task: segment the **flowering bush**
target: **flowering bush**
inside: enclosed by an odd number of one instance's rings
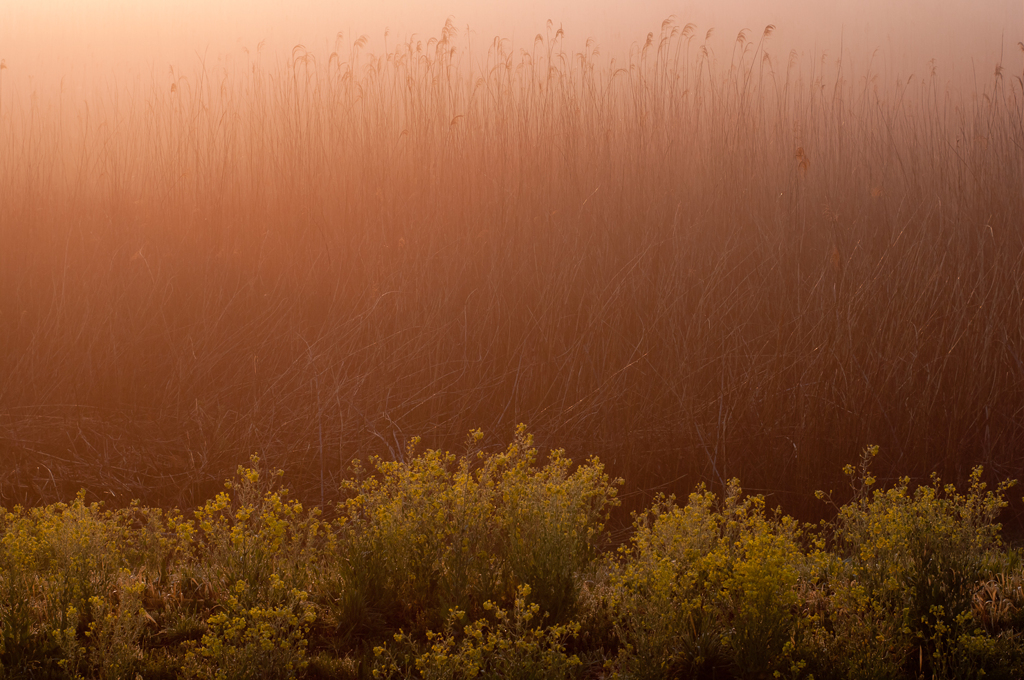
[[[797,671],[803,667],[795,643],[801,632],[797,611],[799,581],[813,576],[812,560],[801,548],[799,528],[791,518],[765,514],[763,497],[745,497],[735,481],[721,500],[702,487],[691,495],[686,505],[679,508],[671,498],[661,498],[651,510],[637,518],[633,539],[621,549],[613,568],[609,596],[616,615],[615,625],[621,645],[616,666],[629,677],[688,677],[707,672],[735,671],[741,675]]]
[[[466,613],[457,609],[451,611],[442,633],[427,632],[427,648],[420,654],[421,646],[401,632],[395,635],[395,644],[412,652],[404,655],[387,645],[375,647],[374,678],[403,677],[409,670],[410,661],[418,675],[426,680],[443,680],[469,678],[512,680],[540,678],[558,679],[571,677],[581,664],[577,655],[567,655],[565,641],[578,633],[579,623],[543,625],[544,616],[538,603],[529,603],[530,587],[522,584],[518,589],[511,613],[489,601],[483,604],[488,616],[462,626]]]
[[[816,528],[800,525],[732,482],[720,497],[701,486],[681,505],[663,496],[635,519],[632,536],[616,552],[601,551],[602,530],[618,486],[596,459],[575,467],[560,450],[540,462],[530,436],[521,427],[510,445],[497,453],[474,451],[482,435],[471,432],[469,454],[410,448],[407,462],[373,461],[371,470],[345,483],[346,498],[329,520],[289,498],[277,472],[263,472],[256,457],[191,517],[133,506],[111,512],[78,496],[69,503],[0,513],[0,677],[109,678],[477,678],[670,677],[913,678],[1024,677],[1024,572],[1019,553],[1003,545],[997,520],[1011,482],[987,491],[980,469],[972,472],[966,493],[936,479],[915,489],[905,478],[889,489],[878,489],[869,467],[877,449],[867,449],[859,467],[850,467],[854,500],[834,507],[835,519]]]
[[[986,490],[981,468],[972,470],[966,494],[932,476],[931,484],[912,489],[906,477],[889,490],[875,489],[876,479],[870,474],[870,462],[879,449],[868,447],[858,468],[847,466],[845,470],[854,485],[855,499],[838,509],[833,529],[835,552],[828,587],[828,594],[823,639],[830,638],[829,663],[847,667],[849,677],[893,677],[920,672],[936,678],[971,677],[1008,661],[998,661],[1005,639],[997,641],[983,630],[973,602],[980,585],[1003,568],[1007,559],[996,518],[1006,505],[1005,493],[1015,482],[1001,482],[994,491]]]
[[[608,510],[616,501],[616,482],[609,479],[599,461],[592,460],[574,470],[562,451],[552,451],[546,464],[538,468],[532,439],[521,425],[513,442],[503,452],[461,456],[430,449],[418,455],[411,444],[408,463],[374,460],[375,475],[351,481],[343,521],[339,523],[339,582],[342,593],[336,615],[346,630],[396,629],[411,622],[418,633],[442,627],[451,609],[467,612],[474,620],[483,615],[485,602],[492,601],[506,606],[513,601],[520,586],[529,585],[535,601],[556,623],[573,614],[577,592],[576,574],[593,559]],[[478,442],[482,433],[472,432],[471,443]]]

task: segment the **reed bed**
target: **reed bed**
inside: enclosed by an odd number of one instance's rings
[[[669,22],[618,60],[605,58],[593,43],[574,53],[552,27],[524,49],[497,37],[486,51],[464,43],[449,23],[437,39],[404,43],[378,56],[366,53],[364,37],[320,55],[297,45],[288,61],[273,62],[257,52],[242,60],[120,81],[85,99],[3,91],[0,103],[0,487],[4,503],[34,504],[69,498],[82,486],[108,498],[189,507],[208,497],[253,450],[287,472],[290,487],[306,501],[329,501],[352,461],[375,453],[400,461],[413,434],[438,448],[458,445],[477,426],[501,442],[519,421],[578,459],[598,454],[613,474],[630,480],[622,507],[645,507],[655,491],[686,492],[700,479],[722,494],[733,476],[797,513],[814,512],[805,490],[837,486],[836,471],[867,444],[880,445],[877,473],[964,480],[975,463],[999,478],[1019,475],[1024,463],[1024,99],[1021,77],[1008,65],[962,88],[934,73],[856,72],[839,60],[778,53],[769,33],[741,33],[729,52],[712,52],[705,31]]]

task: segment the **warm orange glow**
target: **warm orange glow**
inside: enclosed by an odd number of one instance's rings
[[[755,3],[504,3],[487,13],[468,0],[435,7],[399,3],[50,1],[0,4],[0,463],[0,501],[50,499],[87,484],[189,505],[256,449],[312,486],[340,477],[344,462],[371,452],[401,457],[406,437],[423,434],[433,446],[455,446],[473,426],[502,441],[519,420],[581,455],[600,452],[618,474],[647,489],[687,490],[692,481],[740,476],[754,488],[814,488],[865,444],[876,443],[908,473],[967,470],[971,462],[995,459],[1009,476],[1024,467],[1022,262],[1024,61],[1020,2],[858,2],[854,11],[786,1],[767,9]]]
[[[462,34],[467,30],[480,47],[488,45],[496,34],[526,48],[548,20],[565,29],[571,48],[581,50],[588,37],[596,40],[606,54],[622,53],[672,15],[682,24],[693,23],[702,28],[716,27],[718,52],[731,48],[731,38],[744,28],[755,30],[769,24],[777,25],[776,47],[783,55],[793,47],[802,52],[837,54],[842,43],[852,59],[863,59],[878,47],[903,72],[920,71],[929,59],[939,59],[944,66],[993,63],[1001,57],[1012,63],[1017,42],[1024,39],[1024,7],[1015,0],[899,0],[869,0],[847,3],[807,2],[800,0],[754,3],[743,0],[721,0],[714,2],[656,0],[636,3],[578,0],[485,3],[473,0],[433,3],[392,0],[361,2],[329,0],[63,0],[11,0],[0,4],[0,53],[18,73],[63,78],[95,67],[106,77],[112,67],[140,70],[193,66],[200,57],[212,60],[263,43],[274,56],[283,56],[297,43],[317,51],[331,45],[339,31],[349,37],[369,36],[368,48],[376,53],[415,35],[423,39],[436,35],[449,17]]]

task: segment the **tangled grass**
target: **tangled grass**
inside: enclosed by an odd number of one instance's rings
[[[698,479],[725,495],[732,476],[779,495],[795,514],[816,512],[805,489],[834,487],[839,469],[867,441],[882,445],[881,476],[926,479],[932,471],[962,483],[977,463],[999,478],[1019,474],[1024,450],[1024,231],[1024,112],[1021,78],[1009,64],[965,87],[927,69],[911,77],[777,52],[769,34],[740,33],[727,61],[694,26],[668,23],[618,60],[604,58],[593,44],[574,54],[551,29],[524,50],[498,39],[473,62],[451,24],[437,38],[369,56],[361,39],[321,56],[298,45],[285,63],[269,63],[259,54],[190,72],[121,81],[95,95],[0,92],[0,496],[8,506],[68,501],[82,485],[121,505],[133,497],[164,507],[198,505],[255,449],[289,474],[298,497],[317,504],[336,499],[350,461],[382,446],[399,463],[414,431],[438,448],[452,447],[473,425],[496,433],[529,421],[540,438],[603,457],[612,472],[629,480],[623,507],[642,510],[656,491],[686,493]]]

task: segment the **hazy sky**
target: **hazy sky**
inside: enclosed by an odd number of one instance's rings
[[[695,22],[702,32],[713,25],[718,52],[727,54],[739,29],[750,28],[756,35],[768,22],[777,25],[771,48],[784,56],[792,46],[806,52],[838,54],[839,36],[853,56],[866,55],[877,46],[901,69],[921,69],[929,57],[953,60],[964,70],[973,61],[979,73],[990,74],[1003,49],[1003,63],[1011,73],[1021,73],[1023,60],[1016,42],[1024,40],[1024,0],[779,0],[770,3],[745,0],[501,0],[7,0],[0,0],[0,56],[8,64],[7,83],[23,82],[31,76],[36,86],[60,76],[74,78],[84,73],[107,74],[126,68],[133,70],[166,69],[171,62],[186,70],[197,65],[200,54],[212,59],[266,42],[265,54],[285,54],[298,42],[314,50],[325,50],[340,30],[347,39],[367,33],[372,51],[383,49],[385,27],[390,29],[389,45],[414,33],[425,38],[437,35],[449,15],[465,40],[467,24],[470,38],[484,48],[496,34],[513,40],[516,46],[528,46],[549,19],[565,29],[568,49],[582,48],[586,37],[595,37],[607,57],[622,53],[634,41],[642,42],[648,31],[657,32],[662,20],[674,15],[680,23]]]

